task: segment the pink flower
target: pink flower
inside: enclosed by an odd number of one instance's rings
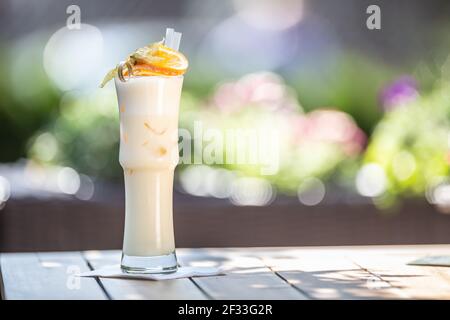
[[[239,111],[250,106],[264,108],[270,110],[279,110],[284,109],[295,110],[299,110],[300,108],[294,94],[285,84],[281,77],[273,73],[267,72],[260,72],[246,75],[235,82],[228,82],[221,85],[217,88],[212,100],[215,107],[226,113],[231,113]]]
[[[362,151],[366,142],[366,137],[363,131],[358,127],[350,116],[344,112],[333,110],[322,110],[313,111],[306,115],[299,115],[292,119],[292,123],[294,127],[294,140],[299,144],[306,142],[314,142],[318,143],[322,142],[339,144],[342,148],[347,155],[356,155]]]

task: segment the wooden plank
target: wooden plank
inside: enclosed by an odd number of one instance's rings
[[[155,300],[166,300],[185,299],[200,300],[207,298],[198,287],[189,279],[179,279],[160,281],[156,281],[131,279],[98,278],[107,292],[112,299],[125,299],[142,300],[146,299]],[[88,251],[83,254],[93,268],[99,268],[104,266],[116,264],[120,263],[120,251]]]
[[[105,294],[95,279],[74,277],[73,275],[78,272],[88,271],[89,269],[85,261],[79,252],[73,252],[69,253],[49,253],[45,254],[31,253],[9,253],[0,255],[0,263],[4,294],[3,298],[13,300],[28,299],[32,300],[39,299],[62,299],[66,300],[89,299],[93,299],[102,300],[107,298]]]
[[[428,299],[450,299],[450,268],[436,267],[408,266],[408,262],[427,255],[450,255],[450,246],[402,246],[350,247],[266,248],[224,249],[178,249],[179,260],[182,265],[201,266],[222,266],[228,273],[224,276],[174,280],[159,282],[140,280],[116,279],[103,279],[99,280],[111,298],[116,299],[300,299],[308,298],[321,299],[421,298]],[[88,270],[87,260],[95,268],[120,262],[120,251],[105,252],[91,251],[83,255],[77,252],[10,254],[1,254],[0,259],[2,296],[6,299],[104,299],[108,297],[94,278],[77,278],[69,277],[75,272]]]
[[[180,264],[192,266],[219,266],[225,270],[226,274],[222,276],[204,277],[193,278],[193,281],[213,299],[306,299],[306,297],[281,278],[268,269],[260,259],[253,256],[250,250],[214,249],[182,249],[178,253]]]
[[[399,288],[404,298],[415,299],[450,299],[450,268],[426,266],[416,266],[408,265],[409,262],[424,256],[432,254],[437,254],[441,255],[445,254],[450,255],[450,249],[444,250],[440,249],[416,247],[416,250],[407,250],[403,251],[399,250],[387,250],[384,252],[362,252],[349,254],[349,258],[359,265],[378,277],[389,283],[394,287]]]
[[[391,284],[361,268],[350,260],[346,258],[345,250],[340,249],[336,250],[323,250],[316,248],[312,250],[311,249],[282,249],[274,251],[262,252],[257,252],[264,263],[288,282],[297,288],[307,296],[313,299],[369,299],[400,298],[401,296],[396,288],[393,288]]]

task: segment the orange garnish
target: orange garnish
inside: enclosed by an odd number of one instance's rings
[[[132,74],[135,76],[153,76],[157,75],[176,76],[184,74],[188,67],[188,61],[185,56],[181,53],[168,47],[167,47],[160,43],[156,43],[149,46],[139,49],[129,57],[130,64],[132,65]],[[129,74],[129,70],[125,69],[122,73],[126,78]]]
[[[183,75],[186,71],[188,67],[188,61],[184,55],[178,51],[166,46],[162,42],[158,42],[143,47],[136,50],[135,52],[128,56],[126,60],[121,62],[119,66],[109,71],[101,83],[100,87],[102,87],[116,76],[118,76],[120,80],[125,81],[124,79],[130,76],[156,76],[160,75],[165,76],[176,76]]]
[[[164,66],[154,65],[138,64],[133,67],[133,75],[140,76],[150,76],[161,75],[172,76],[176,76],[180,75],[184,73],[184,71],[180,71],[175,69],[171,69]]]

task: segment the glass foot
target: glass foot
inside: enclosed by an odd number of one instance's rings
[[[136,273],[134,274],[142,273],[146,274],[163,273],[171,273],[177,271],[177,260],[176,256],[175,251],[167,255],[155,256],[130,256],[123,253],[121,261],[121,268],[123,272],[130,273]]]

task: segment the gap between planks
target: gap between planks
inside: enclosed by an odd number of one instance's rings
[[[95,277],[96,282],[103,291],[108,300],[112,300],[112,298],[111,296],[103,285],[103,284],[101,281],[100,277]],[[81,252],[81,255],[90,270],[93,271],[94,269],[91,263],[88,261],[83,252]]]

